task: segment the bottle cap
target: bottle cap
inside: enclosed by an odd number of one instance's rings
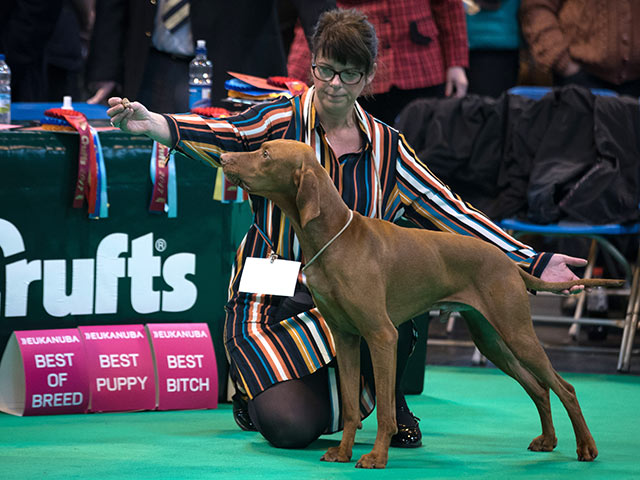
[[[72,101],[72,97],[70,96],[64,96],[63,98],[63,102],[62,109],[71,110],[73,110]]]
[[[200,39],[202,40],[197,40],[196,44],[196,48],[199,49],[206,49],[206,40],[204,40]]]

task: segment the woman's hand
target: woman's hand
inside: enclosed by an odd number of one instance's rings
[[[141,134],[146,135],[164,145],[171,146],[171,137],[167,122],[162,115],[149,111],[146,107],[138,102],[129,102],[126,98],[112,97],[107,100],[110,107],[107,112],[113,126],[121,129],[122,131],[133,134]]]
[[[143,105],[137,102],[130,102],[126,99],[118,97],[112,97],[108,99],[108,104],[111,108],[107,110],[112,125],[128,133],[137,134],[146,134],[152,129],[152,121],[150,113]]]
[[[568,268],[568,265],[579,267],[583,267],[587,264],[587,260],[580,258],[572,257],[561,254],[554,254],[549,261],[543,272],[542,271],[541,279],[549,282],[560,282],[580,279]],[[584,285],[572,286],[570,290],[565,290],[560,292],[566,295],[571,294],[577,294],[584,290]]]
[[[575,75],[580,72],[581,68],[580,65],[572,60],[569,60],[568,64],[560,71],[558,72],[561,76],[565,77],[569,77]]]
[[[459,98],[466,95],[468,87],[468,80],[464,68],[458,66],[448,67],[446,74],[445,95],[448,97],[452,95]]]
[[[116,82],[112,81],[104,81],[100,82],[96,82],[93,87],[96,88],[96,92],[91,98],[87,99],[87,104],[98,104],[104,101],[111,93],[116,87]]]

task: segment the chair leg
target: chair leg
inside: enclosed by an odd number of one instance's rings
[[[587,279],[592,278],[593,270],[597,254],[597,241],[592,238],[588,255],[588,263],[585,269],[584,278]],[[573,320],[579,321],[583,315],[587,297],[585,290],[579,294],[579,296],[573,316]],[[571,325],[569,330],[569,334],[573,341],[577,341],[580,333],[580,324],[576,322]]]
[[[640,249],[639,249],[635,267],[633,271],[633,278],[630,290],[629,300],[626,311],[623,333],[620,348],[617,370],[620,372],[628,372],[630,369],[630,359],[634,341],[635,335],[638,325],[640,306]]]
[[[472,355],[472,359],[471,361],[473,366],[483,366],[487,364],[487,358],[481,353],[477,347],[475,347]]]
[[[447,323],[446,330],[446,334],[449,335],[453,332],[454,327],[456,318],[455,317],[453,313],[451,313],[448,318]]]

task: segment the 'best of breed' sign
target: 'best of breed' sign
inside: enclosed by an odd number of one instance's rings
[[[84,349],[79,332],[75,329],[17,331],[13,333],[3,356],[1,372],[6,369],[10,376],[0,374],[0,408],[8,413],[20,415],[36,415],[86,413],[88,409],[89,399],[88,374]]]

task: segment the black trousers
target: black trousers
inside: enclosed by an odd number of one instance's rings
[[[179,57],[151,49],[148,58],[140,91],[135,99],[152,111],[162,113],[184,113],[189,111],[189,65],[190,59],[186,57]]]
[[[440,84],[435,86],[409,90],[401,90],[393,86],[389,92],[377,94],[370,98],[364,97],[357,100],[365,110],[373,116],[391,126],[394,125],[396,118],[404,107],[414,99],[426,97],[444,97],[444,84]]]
[[[469,84],[468,93],[492,97],[497,98],[505,91],[511,88],[517,84],[519,69],[519,50],[502,50],[472,49],[469,55],[469,68],[467,72]]]

